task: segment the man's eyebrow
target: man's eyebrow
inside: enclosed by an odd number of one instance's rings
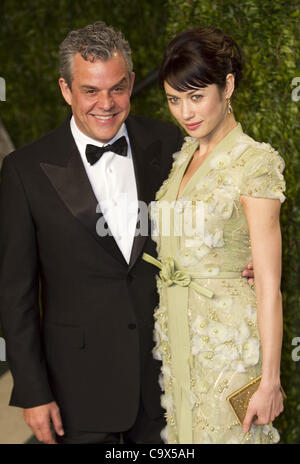
[[[109,90],[111,90],[121,85],[126,84],[127,84],[127,80],[126,77],[123,77],[120,81],[113,85]],[[82,85],[80,88],[84,90],[101,90],[98,87],[90,85]]]
[[[121,85],[126,84],[127,84],[127,80],[126,77],[123,77],[120,81],[113,86],[112,86],[110,90],[111,90]]]
[[[97,87],[89,85],[83,85],[79,87],[82,89],[87,89],[91,90],[89,89],[95,90],[99,90]]]

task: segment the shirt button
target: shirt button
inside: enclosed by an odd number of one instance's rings
[[[136,329],[136,324],[134,323],[130,323],[129,325],[128,323],[128,328],[131,330]]]

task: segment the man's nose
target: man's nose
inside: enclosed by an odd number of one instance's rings
[[[111,95],[100,95],[98,99],[97,104],[99,108],[104,110],[107,111],[111,109],[114,105],[114,101]]]

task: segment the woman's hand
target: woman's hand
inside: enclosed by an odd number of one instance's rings
[[[253,395],[250,401],[245,418],[243,424],[243,432],[246,433],[250,430],[252,422],[256,425],[264,425],[268,424],[274,420],[284,410],[283,403],[283,399],[282,394],[280,390],[280,385],[272,388],[260,385],[257,391]],[[255,421],[253,419],[256,417]]]

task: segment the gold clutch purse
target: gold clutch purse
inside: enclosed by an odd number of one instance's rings
[[[245,417],[250,400],[252,396],[258,388],[262,376],[260,375],[241,388],[232,393],[227,397],[227,401],[232,409],[238,421],[242,425]],[[283,399],[286,399],[287,397],[282,387],[280,388],[283,396]]]

